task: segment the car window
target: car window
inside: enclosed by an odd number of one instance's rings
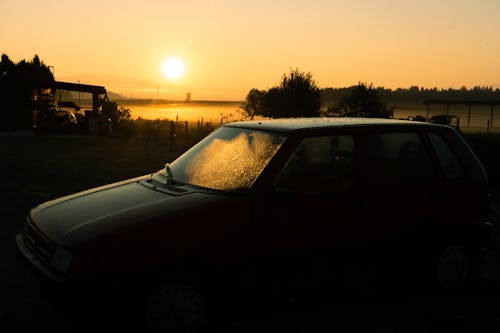
[[[353,137],[350,135],[340,135],[338,136],[327,136],[306,138],[300,143],[290,157],[285,166],[277,178],[274,185],[275,189],[279,191],[283,191],[308,194],[324,194],[349,191],[353,188],[355,171],[354,160],[354,155],[355,149]]]
[[[420,137],[417,132],[399,132],[395,133],[376,133],[368,135],[369,153],[371,163],[371,175],[375,186],[381,188],[393,188],[409,186],[415,186],[432,183],[434,179],[430,159],[427,153]]]
[[[428,135],[431,143],[435,151],[445,178],[445,179],[450,180],[455,179],[459,179],[464,177],[464,170],[457,156],[441,136],[435,133],[429,133]]]
[[[249,189],[284,141],[285,137],[276,133],[250,129],[226,127],[220,127],[170,164],[168,171],[176,181],[213,189],[229,191],[245,191]]]

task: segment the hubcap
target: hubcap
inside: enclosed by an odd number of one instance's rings
[[[437,269],[438,281],[443,288],[447,289],[454,289],[460,287],[467,277],[469,270],[469,261],[466,249],[460,246],[447,246],[438,258],[437,265]]]

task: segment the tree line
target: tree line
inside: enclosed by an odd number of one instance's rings
[[[285,74],[278,85],[267,90],[251,89],[247,95],[243,104],[243,108],[250,119],[259,116],[274,118],[295,117],[341,116],[346,117],[392,117],[392,111],[380,98],[378,89],[374,88],[372,84],[360,83],[356,86],[343,90],[335,97],[330,105],[326,103],[325,89],[320,89],[314,81],[310,72],[303,72],[295,68],[289,74]]]
[[[361,82],[354,86],[341,88],[319,88],[313,79],[311,73],[302,72],[295,68],[289,74],[285,74],[278,85],[267,90],[251,89],[247,95],[243,104],[243,108],[250,119],[259,116],[275,118],[284,117],[305,117],[328,116],[359,117],[381,117],[385,118],[392,117],[394,109],[400,104],[421,104],[428,100],[500,100],[500,89],[494,89],[490,86],[476,86],[470,89],[464,86],[459,89],[447,88],[449,89],[428,88],[413,86],[409,88],[388,89],[383,87],[375,87],[371,84]]]
[[[382,101],[388,104],[420,104],[427,100],[437,99],[446,100],[500,100],[500,89],[495,89],[491,86],[475,86],[469,89],[463,86],[459,89],[450,88],[444,89],[419,87],[417,86],[412,86],[409,88],[398,88],[394,90],[382,87],[378,87],[374,88]],[[334,103],[345,96],[349,95],[355,86],[351,87],[339,88],[327,88],[321,89],[321,96],[322,104],[326,105]]]

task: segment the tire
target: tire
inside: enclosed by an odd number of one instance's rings
[[[198,288],[191,284],[180,282],[173,282],[169,283],[163,283],[152,289],[145,301],[144,312],[144,325],[148,332],[164,332],[175,333],[179,332],[188,333],[197,333],[202,332],[206,325],[207,319],[207,314],[205,300]]]
[[[475,257],[467,246],[460,244],[449,244],[441,249],[435,259],[435,280],[438,288],[443,291],[448,292],[455,292],[464,289],[470,282],[475,266]]]

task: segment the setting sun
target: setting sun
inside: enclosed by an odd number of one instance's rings
[[[278,84],[282,75],[292,68],[311,73],[319,88],[350,87],[362,82],[389,89],[416,87],[434,89],[489,87],[500,90],[500,42],[500,37],[500,0],[456,1],[364,0],[350,1],[298,0],[293,2],[259,1],[250,3],[242,1],[194,1],[130,0],[118,8],[114,1],[101,1],[97,12],[94,1],[67,1],[64,6],[41,6],[33,0],[0,1],[0,31],[16,31],[0,34],[1,54],[5,53],[14,62],[31,59],[36,54],[55,74],[55,80],[105,86],[106,90],[130,97],[156,98],[158,94],[157,84],[170,98],[183,99],[189,90],[197,99],[220,101],[243,101],[251,89],[263,90]],[[85,24],[74,24],[74,16],[92,18],[92,29]],[[57,24],[47,24],[47,17],[58,17]],[[35,33],[34,27],[44,26],[43,33]],[[64,47],[59,47],[58,40],[64,40]],[[68,25],[73,29],[60,29]]]
[[[166,77],[171,79],[175,79],[179,78],[183,76],[185,70],[185,66],[183,61],[181,59],[177,58],[168,58],[164,63],[162,68],[163,72]]]

